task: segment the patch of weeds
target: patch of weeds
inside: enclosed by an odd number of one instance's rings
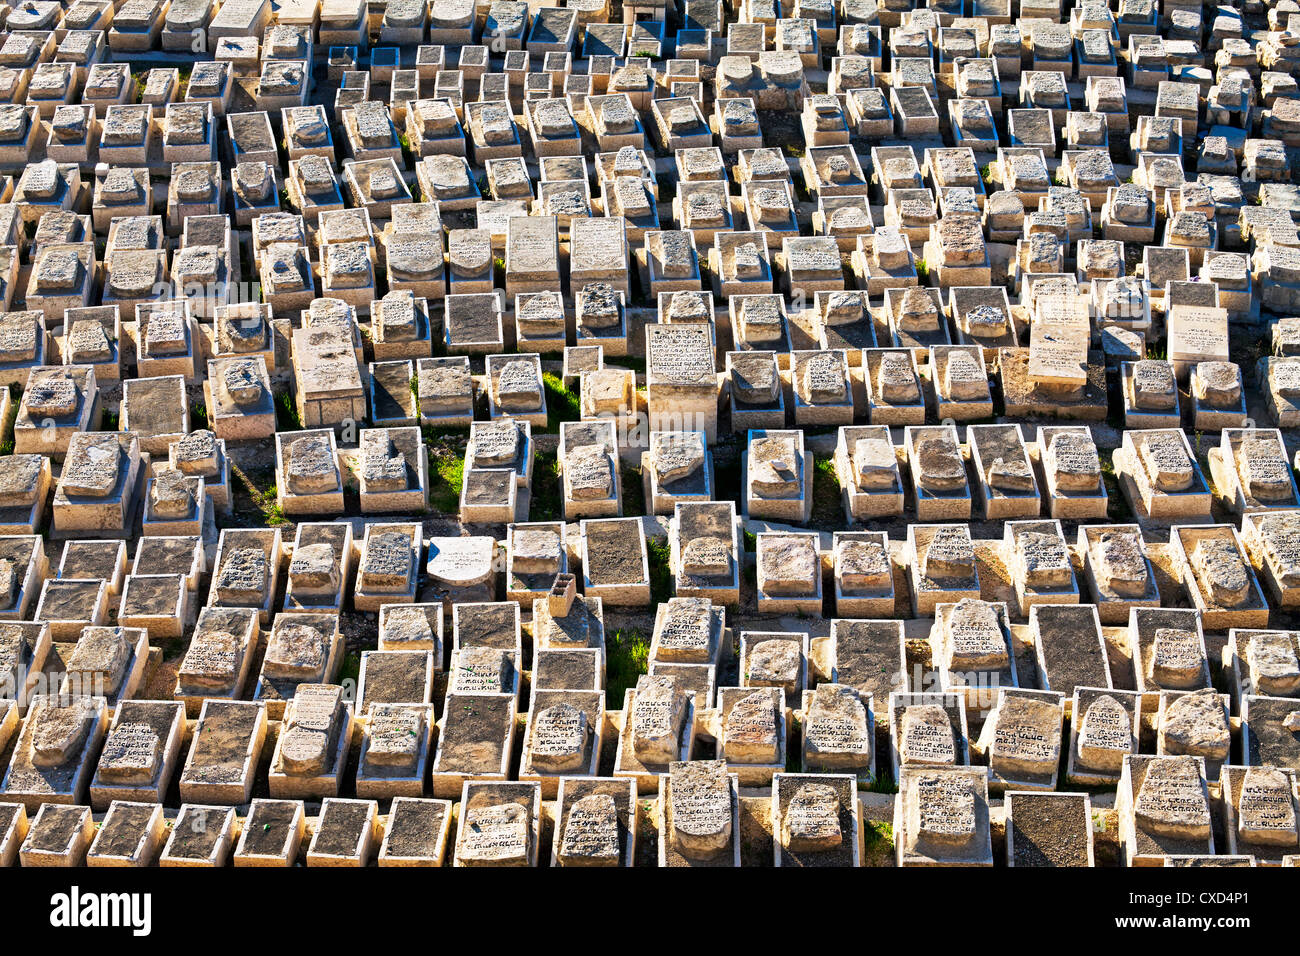
[[[918,278],[923,281],[928,281],[929,273],[929,266],[925,259],[917,259],[915,262],[915,268]]]
[[[360,659],[360,652],[351,652],[345,656],[341,665],[338,681],[341,685],[350,680],[354,685],[359,681]]]
[[[841,505],[841,490],[839,480],[832,457],[816,457],[814,463],[812,525],[819,527],[825,526],[836,527],[843,523],[844,517]]]
[[[560,422],[577,421],[581,419],[580,399],[578,394],[568,389],[560,376],[546,371],[543,375],[543,386],[545,391],[548,415],[546,433],[559,433]]]
[[[992,184],[993,182],[991,163],[981,165],[979,170],[982,181],[986,184]]]
[[[303,430],[302,421],[292,397],[288,392],[282,392],[275,395],[277,431]]]
[[[641,472],[633,466],[625,464],[620,466],[623,502],[623,516],[640,516],[646,514],[647,506]]]
[[[784,148],[788,155],[795,158],[802,158],[805,154],[805,148],[802,144],[786,143]]]
[[[743,530],[743,543],[745,551],[756,554],[757,546],[756,534],[747,530]]]
[[[553,521],[562,520],[563,515],[561,482],[557,454],[553,452],[539,452],[535,453],[530,512],[530,521]]]
[[[610,357],[608,356],[604,358],[604,365],[630,369],[640,374],[645,374],[646,370],[646,362],[643,357],[631,356],[620,356]]]
[[[1113,451],[1109,453],[1103,452],[1099,453],[1102,477],[1106,488],[1108,499],[1108,516],[1112,521],[1121,522],[1131,521],[1133,517],[1132,510],[1127,500],[1123,495],[1113,462]]]
[[[205,430],[209,428],[209,418],[208,411],[205,404],[196,401],[191,407],[190,411],[191,431]]]
[[[889,795],[898,793],[898,787],[896,783],[889,775],[881,773],[876,775],[874,779],[869,783],[859,783],[858,788],[859,792],[866,792]]]
[[[656,605],[667,602],[673,595],[673,578],[671,568],[671,550],[669,541],[647,538],[647,551],[649,566],[651,596],[652,604]]]
[[[429,466],[429,505],[432,510],[449,515],[458,514],[464,471],[464,457],[453,449],[431,449]]]
[[[278,501],[277,485],[271,483],[264,491],[258,488],[254,478],[232,463],[232,471],[237,479],[244,485],[251,503],[261,514],[263,523],[267,526],[277,526],[290,523],[285,517]],[[272,476],[274,472],[270,470],[258,473],[259,476]]]
[[[119,422],[120,424],[119,412],[105,409],[103,413],[103,430],[114,432],[119,431]]]
[[[606,707],[622,709],[626,689],[635,687],[637,677],[647,674],[650,638],[637,628],[626,629],[620,628],[606,637]]]
[[[891,823],[868,820],[864,822],[864,857],[862,861],[864,866],[881,866],[892,865],[894,856],[894,835]]]
[[[787,746],[785,769],[787,773],[800,773],[802,769],[801,764],[801,748]],[[801,735],[801,722],[798,717],[792,717],[789,730],[799,732],[796,736]],[[787,732],[787,742],[790,738],[790,734]]]
[[[10,406],[4,421],[0,425],[0,455],[12,455],[14,451],[14,425],[21,401],[22,391],[21,387],[17,385],[12,385],[8,388],[10,396]]]

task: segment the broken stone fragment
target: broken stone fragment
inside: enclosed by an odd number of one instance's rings
[[[195,500],[191,480],[178,470],[168,468],[157,471],[150,486],[150,509],[154,518],[179,520],[187,518],[194,512]]]
[[[1173,698],[1167,706],[1160,729],[1167,754],[1185,754],[1220,761],[1227,759],[1230,741],[1230,732],[1226,713],[1219,695],[1211,687]]]

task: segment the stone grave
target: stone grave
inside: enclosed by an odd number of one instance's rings
[[[669,772],[659,777],[659,866],[740,866],[740,848],[738,784],[735,775],[730,774],[724,760],[671,763]]]
[[[94,369],[88,366],[36,367],[24,378],[25,386],[13,425],[14,453],[19,454],[38,454],[60,459],[67,457],[74,435],[91,430],[97,422],[98,390]]]
[[[638,808],[635,789],[631,782],[615,778],[598,778],[560,777],[551,858],[553,865],[573,867],[629,866],[633,864],[638,823]]]
[[[328,682],[339,672],[342,656],[342,641],[338,616],[327,612],[302,612],[277,615],[268,634],[265,654],[252,699],[265,703],[269,719],[280,719],[288,704],[292,702],[299,687]]]
[[[720,605],[738,605],[740,601],[740,580],[742,552],[735,506],[733,502],[679,501],[675,505],[670,533],[671,565],[674,571],[674,594],[684,598],[703,598]]]
[[[1287,457],[1281,432],[1275,429],[1225,428],[1222,433],[1220,447],[1211,449],[1208,454],[1210,469],[1221,499],[1237,514],[1260,511],[1293,509],[1300,505],[1300,499]]]
[[[164,800],[177,764],[184,732],[184,704],[177,702],[123,700],[116,707],[89,790],[90,801],[97,810],[117,801],[145,801],[159,804]]]
[[[521,782],[517,783],[467,780],[463,787],[461,799],[461,824],[458,829],[454,853],[454,866],[537,866],[540,836],[541,801],[540,784]],[[493,5],[493,9],[508,5],[504,0]]]
[[[316,522],[302,522],[297,525],[285,594],[284,611],[309,611],[342,610],[345,584],[351,576],[354,546],[351,524]]]
[[[1194,690],[1210,686],[1210,675],[1200,612],[1195,610],[1158,607],[1136,607],[1131,610],[1128,631],[1128,649],[1133,665],[1136,688],[1153,704],[1162,690]]]
[[[1059,521],[1053,520],[1008,521],[1005,525],[1002,547],[1004,564],[1011,573],[1020,614],[1027,617],[1031,606],[1041,603],[1079,603],[1079,589],[1073,574],[1069,550]]]
[[[34,816],[17,852],[22,867],[72,867],[85,865],[87,851],[94,838],[95,826],[89,807],[67,806],[52,802],[39,804],[39,809],[27,808]]]
[[[752,429],[757,430],[781,428],[785,425],[785,409],[784,392],[777,353],[769,351],[749,351],[745,352],[727,352],[726,357],[725,388],[727,392],[733,432],[742,433]]]
[[[1090,430],[1084,426],[1039,426],[1036,442],[1048,499],[1049,516],[1059,520],[1080,520],[1106,517],[1109,502],[1098,452]]]
[[[1268,623],[1268,604],[1251,568],[1244,548],[1235,528],[1230,525],[1175,525],[1170,532],[1171,551],[1181,567],[1183,586],[1190,602],[1200,613],[1203,626],[1210,630],[1222,630],[1232,627],[1266,627]]]
[[[289,867],[295,865],[306,834],[305,809],[302,800],[257,798],[251,802],[241,834],[232,854],[232,862],[235,867]]]
[[[911,524],[908,528],[905,566],[909,567],[912,596],[912,607],[915,617],[927,617],[933,615],[938,602],[980,598],[980,584],[974,549],[968,526],[959,524]]]
[[[822,564],[817,533],[789,533],[768,531],[757,534],[757,598],[759,613],[795,613],[820,615],[822,610]]]
[[[1031,606],[1028,617],[1040,689],[1065,694],[1067,712],[1071,706],[1074,691],[1081,687],[1109,689],[1112,685],[1107,648],[1100,622],[1097,605],[1084,605],[1042,603]]]
[[[909,426],[904,429],[904,447],[906,451],[913,494],[915,498],[917,520],[924,521],[969,518],[971,514],[971,499],[962,452],[955,426]]]
[[[377,856],[378,866],[441,866],[444,861],[452,813],[452,802],[444,800],[434,800],[399,796],[393,800]]]
[[[994,708],[1000,688],[1018,687],[1016,663],[1006,604],[964,598],[955,604],[937,604],[929,638],[932,660],[937,667],[940,687],[944,692],[963,694],[967,710],[984,715]]]
[[[297,686],[293,695],[284,706],[280,732],[272,755],[268,778],[269,791],[274,799],[316,799],[337,796],[352,732],[352,705],[343,700],[343,687],[326,683],[304,683]],[[267,652],[278,638],[274,630]]]
[[[1210,520],[1210,494],[1199,465],[1184,432],[1177,429],[1125,430],[1121,446],[1114,454],[1114,465],[1122,489],[1140,524]]]
[[[344,496],[337,448],[333,431],[329,429],[276,433],[277,503],[285,515],[340,516],[344,510]]]
[[[899,779],[899,793],[895,802],[894,821],[897,866],[949,865],[989,866],[993,864],[990,827],[987,782],[984,771],[978,768],[950,767],[906,767]]]
[[[1091,867],[1095,865],[1092,805],[1090,796],[1085,793],[1042,793],[1026,791],[1012,791],[1003,797],[1006,816],[1006,859],[1008,867]]]
[[[1013,790],[1055,790],[1061,751],[1061,733],[1064,720],[1064,694],[1060,692],[1009,688],[1000,688],[994,708],[987,717],[978,740],[972,747],[975,753],[988,761],[989,789],[994,792]]]
[[[1142,695],[1128,691],[1099,688],[1076,687],[1070,707],[1070,751],[1067,763],[1067,779],[1071,784],[1087,786],[1108,786],[1118,783],[1126,755],[1137,753],[1141,727]]]
[[[208,606],[200,610],[190,643],[178,667],[173,697],[184,703],[188,716],[197,717],[206,700],[239,700],[243,695],[260,631],[256,610],[249,608],[235,608]]]
[[[1124,759],[1121,779],[1117,788],[1116,808],[1120,817],[1121,845],[1126,863],[1131,866],[1161,865],[1167,855],[1210,854],[1215,852],[1204,760],[1189,756],[1158,757],[1130,755]]]
[[[137,867],[153,865],[159,854],[165,832],[163,806],[158,802],[113,801],[108,808],[104,819],[86,855],[86,866],[116,866]]]
[[[1295,778],[1295,770],[1270,767],[1224,767],[1219,779],[1225,813],[1224,832],[1227,854],[1248,854],[1262,865],[1286,865],[1285,858],[1297,845]]]
[[[970,425],[967,429],[967,438],[972,466],[979,478],[976,488],[983,516],[988,519],[1036,517],[1040,511],[1041,503],[1032,463],[1018,425]]]
[[[518,780],[538,782],[543,798],[557,795],[561,779],[577,777],[594,777],[597,773],[604,723],[604,691],[554,690],[534,690],[530,704]]]
[[[13,749],[0,791],[6,801],[23,804],[30,813],[35,813],[42,805],[85,803],[94,766],[109,720],[108,705],[103,697],[68,697],[39,694],[30,698],[27,713],[14,741]]]
[[[615,606],[647,606],[651,603],[649,562],[644,533],[640,518],[581,519],[581,559],[583,571],[583,593],[588,597],[599,597],[607,604]]]

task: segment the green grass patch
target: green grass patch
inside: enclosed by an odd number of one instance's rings
[[[231,469],[234,476],[244,488],[252,506],[262,514],[262,523],[268,526],[276,526],[288,523],[278,502],[277,487],[273,482],[264,489],[258,487],[257,480],[274,479],[274,469],[272,465],[255,472],[251,475],[232,462]]]
[[[351,680],[353,687],[359,682],[360,658],[360,652],[352,652],[345,655],[341,665],[338,681],[341,684]]]
[[[120,417],[118,412],[105,409],[102,418],[103,430],[115,432],[119,430]]]
[[[14,451],[14,424],[20,407],[22,392],[21,386],[11,385],[8,390],[10,395],[10,406],[4,421],[0,425],[0,455],[12,455]]]
[[[925,259],[917,259],[915,262],[915,267],[918,278],[923,281],[927,281],[929,276],[929,266]]]
[[[828,526],[838,526],[844,522],[840,483],[832,457],[816,457],[814,464],[812,524],[817,527]]]
[[[464,473],[464,456],[453,449],[431,449],[430,456],[429,479],[430,485],[429,500],[430,508],[445,515],[455,515],[459,513],[459,505]]]
[[[197,402],[191,406],[190,413],[190,425],[191,431],[205,430],[209,428],[209,418],[208,411],[205,404]]]
[[[563,519],[562,488],[557,454],[553,452],[539,452],[535,453],[533,469],[532,496],[530,506],[530,521],[557,521]]]
[[[606,637],[606,675],[607,695],[606,706],[613,709],[622,709],[626,690],[635,686],[638,677],[647,673],[650,639],[639,628],[625,629],[619,628]]]
[[[747,530],[742,530],[744,550],[750,553],[756,553],[757,545],[756,534]]]
[[[640,516],[647,513],[647,505],[645,497],[645,491],[640,469],[623,463],[620,467],[623,502],[623,516]]]
[[[667,540],[647,538],[647,551],[649,566],[652,605],[667,602],[673,595],[674,590],[670,559],[671,549]]]
[[[282,392],[275,395],[277,431],[303,430],[302,421],[292,397],[288,392]]]
[[[614,366],[629,369],[643,375],[646,371],[646,362],[644,358],[635,356],[622,356],[608,357],[604,358],[604,366]]]
[[[891,823],[880,821],[864,820],[864,847],[865,853],[862,862],[863,866],[891,866],[894,862],[894,836]]]
[[[548,411],[546,433],[558,433],[561,422],[576,421],[581,419],[580,399],[578,394],[568,389],[560,376],[546,371],[543,375],[543,383]]]

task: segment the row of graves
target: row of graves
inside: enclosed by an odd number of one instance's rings
[[[0,53],[0,418],[14,422],[0,466],[0,865],[857,866],[890,825],[894,865],[1297,865],[1300,750],[1300,504],[1292,463],[1300,402],[1300,193],[1292,177],[1300,118],[1300,28],[1286,2],[1259,13],[1146,0],[899,2],[639,2],[532,8],[523,2],[307,0],[33,2],[7,12]],[[456,514],[431,514],[428,441],[453,428],[468,431]],[[234,470],[260,456],[273,463],[275,524],[237,510]],[[643,672],[612,680],[614,648],[639,620],[647,630]],[[844,516],[814,521],[814,483],[833,481]],[[575,421],[548,407],[553,375],[579,396]],[[373,618],[377,631],[349,669],[348,627]],[[559,513],[543,521],[534,480],[558,484]],[[643,483],[644,516],[629,506],[628,474]],[[714,466],[720,445],[736,451],[735,473]],[[557,470],[534,478],[542,444]]]
[[[777,865],[855,865],[863,858],[865,790],[881,779],[899,785],[892,809],[898,865],[992,865],[995,852],[1010,865],[1094,865],[1093,807],[1116,814],[1119,838],[1104,849],[1109,862],[1174,866],[1185,857],[1293,864],[1300,681],[1298,632],[1272,629],[1256,559],[1277,570],[1279,546],[1244,547],[1232,525],[1174,525],[1168,547],[1145,543],[1139,525],[1084,528],[1080,544],[1092,603],[1082,603],[1071,551],[1048,522],[1008,522],[1015,544],[1015,595],[983,585],[968,525],[914,526],[927,608],[789,624],[765,632],[727,623],[736,603],[679,593],[656,607],[648,670],[616,701],[607,697],[605,613],[638,598],[578,585],[562,524],[510,525],[504,576],[492,537],[423,538],[419,524],[368,524],[358,546],[347,523],[300,523],[290,549],[277,529],[224,529],[208,576],[201,536],[142,538],[130,574],[122,540],[70,540],[52,578],[37,538],[0,538],[10,579],[42,594],[30,616],[13,606],[0,628],[3,639],[4,863],[123,865],[288,865],[298,860],[333,865],[535,864],[574,865],[739,865],[741,814],[763,813]],[[111,623],[103,613],[105,592],[176,592],[198,606],[188,573],[208,586],[169,693],[157,694],[158,639],[175,634],[168,612]],[[823,573],[815,535],[761,533],[757,547],[759,586]],[[342,680],[341,603],[350,596],[354,608],[378,611],[378,647],[362,652],[356,682]],[[1264,511],[1261,533],[1285,536],[1300,514]],[[864,558],[888,542],[846,539],[837,546]],[[218,827],[191,831],[184,820],[213,813]],[[635,855],[638,833],[656,855]],[[1161,593],[1180,577],[1187,595]],[[734,517],[713,530],[736,534]]]

